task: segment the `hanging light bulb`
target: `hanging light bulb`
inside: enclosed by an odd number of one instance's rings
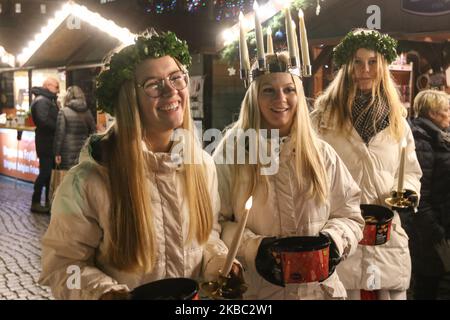
[[[316,13],[317,16],[318,14],[319,16],[321,7],[320,4],[320,0],[317,0]]]

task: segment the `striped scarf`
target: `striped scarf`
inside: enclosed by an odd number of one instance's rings
[[[371,92],[367,93],[357,92],[352,109],[352,123],[355,129],[366,144],[379,132],[389,126],[389,107],[386,102],[385,98],[380,99],[376,98],[373,104],[369,104],[372,98]]]

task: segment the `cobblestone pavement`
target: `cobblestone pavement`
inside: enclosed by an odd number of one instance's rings
[[[39,300],[48,299],[53,299],[49,288],[41,286],[37,284],[41,270],[40,265],[41,248],[40,243],[40,239],[46,230],[50,219],[49,215],[35,214],[31,213],[29,210],[33,188],[32,184],[19,181],[15,184],[14,180],[0,175],[0,300],[21,299]]]

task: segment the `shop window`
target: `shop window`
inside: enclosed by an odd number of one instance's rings
[[[0,109],[9,108],[13,108],[14,106],[14,76],[13,72],[4,72],[0,74]],[[0,110],[0,113],[5,112],[5,110]]]

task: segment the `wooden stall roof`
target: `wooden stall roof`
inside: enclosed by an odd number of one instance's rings
[[[70,29],[66,27],[66,23],[64,21],[37,50],[24,65],[24,67],[37,67],[41,68],[52,67],[67,66],[80,64],[97,63],[101,61],[105,55],[113,49],[120,45],[118,40],[82,21],[80,29]]]

